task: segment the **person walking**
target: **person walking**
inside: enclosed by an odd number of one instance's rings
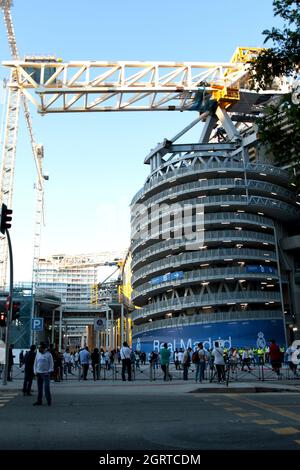
[[[161,368],[164,374],[164,379],[162,380],[167,381],[172,380],[172,377],[169,372],[170,355],[170,351],[168,348],[168,346],[166,342],[165,344],[164,342],[163,347],[160,351],[160,360]]]
[[[14,346],[12,343],[9,347],[8,362],[7,380],[8,381],[12,381],[12,371],[14,363],[14,359],[13,350]]]
[[[19,368],[21,369],[24,363],[24,352],[22,349],[19,355]]]
[[[83,380],[87,380],[87,375],[89,366],[90,358],[90,354],[87,346],[82,350],[80,351],[79,356],[79,361],[82,367],[83,373]]]
[[[191,358],[190,354],[192,350],[189,346],[184,352],[183,359],[182,364],[183,362],[183,380],[188,380],[188,370],[190,366],[191,362]]]
[[[37,401],[32,405],[37,406],[41,406],[43,397],[43,388],[45,388],[45,394],[48,406],[51,406],[52,398],[51,400],[50,385],[50,374],[54,371],[54,366],[52,354],[46,350],[46,347],[44,343],[41,343],[38,351],[35,358],[34,365],[34,372],[37,376],[38,394]]]
[[[214,364],[216,367],[218,379],[218,383],[224,383],[225,381],[225,369],[224,352],[223,348],[219,347],[219,342],[215,342],[215,346],[212,352],[212,354],[214,357]]]
[[[274,339],[272,339],[271,342],[269,350],[269,356],[271,365],[273,370],[277,375],[278,379],[282,376],[280,374],[280,370],[282,363],[282,354],[279,347]]]
[[[23,394],[24,396],[28,396],[32,395],[31,392],[32,383],[34,376],[34,365],[36,354],[36,347],[37,346],[33,345],[30,347],[30,351],[27,352],[24,359],[25,368],[24,373]]]
[[[128,377],[128,381],[131,381],[131,351],[129,347],[127,342],[125,341],[123,344],[123,346],[120,351],[121,358],[122,362],[122,380],[126,382],[125,371],[127,370]]]
[[[100,357],[99,349],[94,347],[94,350],[92,354],[91,355],[92,367],[93,373],[93,377],[94,381],[99,380],[99,375]]]

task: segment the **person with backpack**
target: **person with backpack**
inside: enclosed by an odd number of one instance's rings
[[[204,379],[205,365],[207,356],[203,346],[203,343],[199,342],[197,348],[194,352],[192,356],[192,362],[195,364],[196,368],[195,381],[198,382],[198,378],[201,383]]]

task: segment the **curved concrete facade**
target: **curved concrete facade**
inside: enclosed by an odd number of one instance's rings
[[[271,165],[246,161],[242,149],[231,151],[211,151],[185,152],[183,156],[176,156],[160,164],[149,176],[143,188],[133,198],[131,210],[132,244],[132,269],[133,303],[140,308],[133,313],[133,339],[142,333],[148,337],[156,328],[157,322],[176,320],[176,327],[184,326],[185,319],[193,317],[198,326],[197,339],[202,340],[199,327],[208,316],[222,315],[223,322],[241,321],[245,314],[248,322],[257,317],[263,322],[262,312],[266,312],[265,319],[268,323],[268,314],[272,312],[273,329],[276,319],[282,330],[277,334],[282,340],[284,301],[281,287],[284,277],[279,266],[278,243],[278,233],[284,233],[285,226],[300,218],[300,210],[286,171]],[[164,326],[167,341],[170,330]]]

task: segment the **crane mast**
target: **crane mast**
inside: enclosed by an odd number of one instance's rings
[[[2,153],[2,158],[0,182],[0,203],[5,203],[8,207],[12,207],[14,174],[17,138],[19,123],[19,110],[21,101],[23,106],[27,127],[29,131],[31,146],[37,171],[36,196],[36,206],[33,267],[33,284],[35,281],[35,277],[40,249],[40,240],[41,226],[43,215],[43,207],[44,191],[42,169],[42,165],[43,151],[42,146],[37,144],[34,136],[31,117],[26,97],[20,91],[18,87],[13,85],[8,88],[7,108],[4,132],[4,139]],[[3,11],[4,22],[6,27],[8,42],[11,54],[14,60],[19,60],[19,56],[10,9],[11,5],[11,0],[5,0],[0,6]],[[8,255],[8,251],[5,236],[0,236],[0,286],[4,287],[6,283]],[[16,85],[17,78],[15,72],[12,70],[10,82]]]

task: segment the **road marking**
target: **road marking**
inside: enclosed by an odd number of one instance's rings
[[[2,407],[6,405],[4,403],[0,403],[0,407]]]
[[[287,418],[289,418],[297,422],[300,422],[300,415],[296,413],[286,410],[280,408],[274,405],[272,405],[265,403],[260,403],[255,401],[248,398],[242,398],[232,395],[230,397],[231,399],[239,401],[243,403],[248,404],[265,411],[270,411],[278,415],[283,416]]]
[[[224,410],[231,411],[243,411],[243,408],[239,407],[227,407],[223,409],[226,409]]]
[[[259,416],[260,416],[260,413],[252,412],[246,412],[242,413],[236,413],[238,416],[243,417]]]
[[[300,432],[298,429],[291,427],[287,427],[283,428],[275,428],[271,430],[277,434],[284,435],[288,435],[295,434]]]
[[[280,423],[276,420],[270,419],[256,419],[258,420],[253,420],[254,423],[262,425],[269,425],[278,424]]]
[[[210,404],[217,406],[231,406],[231,404],[229,403],[217,402],[213,402]]]

